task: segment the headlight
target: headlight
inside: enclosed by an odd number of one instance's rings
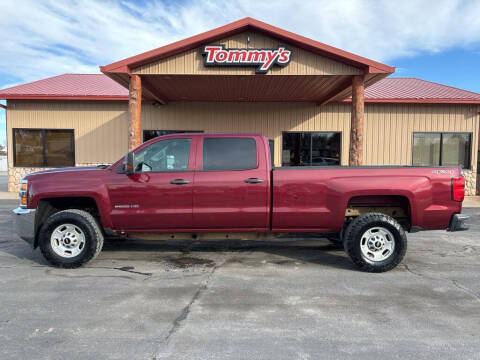
[[[20,181],[20,189],[19,193],[20,201],[20,207],[23,208],[27,208],[28,202],[28,181],[23,179],[21,180]]]

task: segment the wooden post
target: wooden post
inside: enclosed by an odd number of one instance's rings
[[[360,166],[363,162],[363,142],[364,138],[363,134],[364,128],[364,75],[354,75],[352,81],[351,126],[349,157],[349,166]]]
[[[141,79],[139,75],[131,75],[130,79],[129,92],[129,105],[128,138],[128,148],[130,152],[132,150],[141,144],[141,114],[142,94],[142,90]]]

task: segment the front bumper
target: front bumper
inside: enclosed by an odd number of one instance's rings
[[[469,228],[465,223],[469,218],[469,216],[464,214],[454,214],[451,219],[449,227],[446,231],[461,231],[468,230]]]
[[[27,209],[19,207],[13,210],[15,224],[17,233],[21,238],[29,243],[33,246],[35,246],[35,213],[36,213],[35,209]]]

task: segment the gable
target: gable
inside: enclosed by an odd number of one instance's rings
[[[321,56],[288,44],[277,39],[268,37],[255,31],[248,31],[232,36],[219,41],[215,41],[215,44],[223,45],[227,49],[276,49],[282,46],[292,51],[290,63],[283,67],[274,65],[266,74],[269,75],[354,75],[363,74],[362,70],[356,67]],[[172,74],[181,75],[256,75],[256,67],[243,65],[233,66],[204,66],[203,46],[191,50],[132,69],[132,74],[147,75]],[[207,43],[203,45],[211,45]]]

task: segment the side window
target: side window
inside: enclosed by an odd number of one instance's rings
[[[205,138],[203,142],[203,170],[244,170],[257,168],[257,157],[256,144],[254,138]]]
[[[171,139],[158,141],[152,144],[135,154],[135,171],[140,172],[155,172],[176,171],[187,170],[190,150],[191,139],[184,138],[180,139]]]

